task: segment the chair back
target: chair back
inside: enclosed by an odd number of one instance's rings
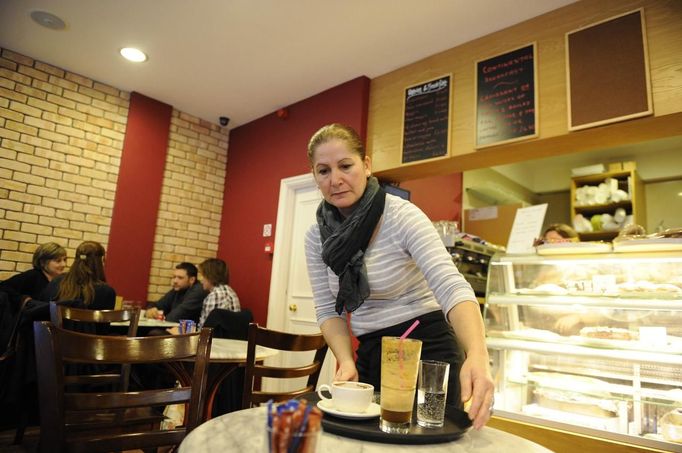
[[[40,402],[41,428],[40,451],[117,451],[178,445],[187,434],[200,424],[205,397],[208,362],[212,329],[203,329],[198,333],[170,336],[140,337],[106,336],[93,335],[62,329],[49,322],[35,322],[34,329]],[[120,391],[85,393],[69,391],[64,374],[64,365],[68,363],[93,364],[142,364],[149,363],[176,364],[184,360],[194,361],[194,367],[190,386],[132,392]],[[182,403],[189,405],[183,426],[167,430],[153,429],[149,426],[140,427],[133,418],[142,409]]]
[[[64,327],[64,320],[103,324],[107,324],[113,322],[129,322],[127,336],[133,337],[137,335],[140,315],[140,309],[136,307],[116,310],[93,310],[85,308],[79,308],[57,302],[50,302],[50,319],[53,324],[58,327]]]
[[[276,401],[284,401],[314,390],[316,386],[327,350],[327,346],[322,334],[302,335],[276,331],[261,327],[256,323],[251,323],[249,328],[246,367],[242,407],[247,408],[272,400]],[[262,346],[283,351],[316,351],[312,363],[303,366],[293,367],[275,367],[257,363],[256,354],[256,346]],[[254,384],[258,378],[268,377],[273,378],[298,378],[308,376],[307,383],[305,387],[296,390],[284,392],[267,392],[254,388]]]
[[[249,325],[253,320],[253,313],[248,309],[243,309],[238,312],[225,309],[216,308],[210,312],[204,324],[205,327],[213,328],[213,334],[214,338],[224,338],[242,340],[247,340],[248,336]]]
[[[66,302],[50,302],[50,320],[57,327],[87,333],[102,333],[88,330],[88,327],[99,324],[108,327],[110,322],[128,322],[127,336],[136,337],[140,314],[139,308],[134,308],[118,310],[96,310],[74,307],[72,301]],[[121,364],[120,368],[112,367],[88,367],[84,368],[80,366],[71,367],[69,375],[65,377],[66,383],[83,386],[92,385],[100,386],[108,384],[117,385],[119,390],[128,390],[131,370],[129,364]]]

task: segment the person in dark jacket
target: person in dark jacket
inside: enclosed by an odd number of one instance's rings
[[[107,284],[104,269],[105,248],[97,242],[91,241],[85,241],[78,246],[73,264],[67,273],[52,280],[39,298],[44,301],[79,301],[82,307],[97,310],[114,310],[116,294],[115,290]]]
[[[33,254],[32,265],[32,269],[19,273],[0,283],[0,291],[5,292],[9,299],[13,312],[18,312],[21,307],[30,299],[38,299],[41,293],[54,278],[60,275],[64,272],[67,263],[66,256],[66,250],[60,245],[54,242],[48,242],[37,247]]]
[[[147,309],[145,316],[151,318],[157,318],[162,311],[167,321],[177,322],[181,319],[189,319],[198,322],[201,313],[203,301],[207,294],[198,280],[198,269],[194,264],[187,262],[182,262],[175,267],[172,280],[172,289],[156,302],[154,307]]]

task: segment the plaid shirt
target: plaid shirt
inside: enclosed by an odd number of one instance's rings
[[[198,326],[202,327],[210,312],[216,308],[225,309],[236,312],[240,311],[240,303],[237,295],[233,289],[227,285],[220,285],[213,288],[206,298],[204,300],[201,314]]]

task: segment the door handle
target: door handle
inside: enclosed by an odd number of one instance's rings
[[[296,312],[297,310],[297,305],[295,304],[290,304],[288,308],[290,312]]]

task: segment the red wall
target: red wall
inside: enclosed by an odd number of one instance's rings
[[[118,295],[128,299],[146,301],[156,225],[167,149],[172,110],[171,106],[134,92],[131,94],[128,118],[114,203],[105,264],[108,282],[116,289]]]
[[[411,191],[411,201],[421,209],[432,221],[445,220],[457,220],[461,227],[462,195],[462,173],[457,173],[444,176],[437,176],[402,182],[400,187]]]
[[[274,242],[280,181],[284,178],[303,174],[310,171],[306,153],[307,143],[311,135],[323,125],[334,122],[344,123],[353,127],[364,137],[366,133],[366,123],[369,93],[369,78],[360,77],[325,91],[288,107],[288,119],[280,119],[274,113],[234,129],[230,133],[220,239],[217,255],[228,263],[230,270],[230,284],[238,294],[243,307],[252,309],[256,322],[266,324],[272,261],[272,257],[264,252],[265,241]],[[263,225],[268,223],[273,225],[272,238],[262,238]]]

